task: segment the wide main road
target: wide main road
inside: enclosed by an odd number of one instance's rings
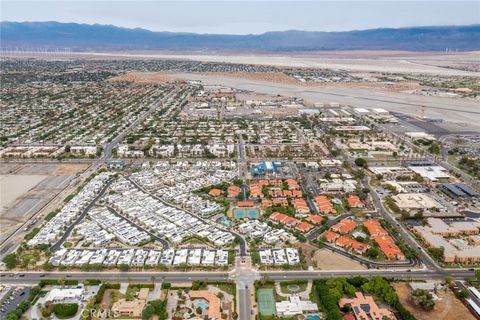
[[[197,280],[220,281],[235,280],[233,275],[236,271],[228,272],[74,272],[68,271],[62,272],[0,272],[0,281],[4,284],[35,284],[44,279],[70,279],[75,280],[98,279],[105,281],[118,282],[150,282],[154,281],[181,282]],[[468,270],[448,270],[434,271],[426,269],[413,269],[409,271],[402,269],[392,269],[388,270],[364,270],[344,271],[340,270],[330,271],[258,271],[259,275],[268,279],[278,281],[304,279],[313,279],[342,277],[362,276],[366,277],[379,276],[390,278],[408,280],[425,280],[432,279],[441,280],[450,277],[457,280],[461,280],[475,277],[475,272]]]

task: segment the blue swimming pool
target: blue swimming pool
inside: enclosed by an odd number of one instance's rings
[[[233,210],[233,214],[235,219],[241,219],[245,218],[254,219],[258,219],[259,217],[259,210],[254,208],[237,208]]]
[[[320,316],[316,315],[309,315],[305,318],[308,320],[319,320],[321,319]]]
[[[197,305],[199,307],[203,310],[204,310],[208,307],[208,303],[206,302],[205,302],[201,301],[203,302],[198,302]]]

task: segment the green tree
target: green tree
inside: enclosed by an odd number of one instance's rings
[[[369,248],[366,252],[366,256],[373,259],[378,257],[380,253],[378,249],[376,247],[373,247]]]
[[[355,164],[359,167],[365,167],[367,163],[367,161],[363,158],[359,158],[355,159]]]
[[[72,317],[77,313],[78,309],[78,304],[74,303],[62,303],[58,304],[55,304],[53,310],[53,311],[57,317],[62,318],[67,318]]]
[[[127,264],[120,264],[119,267],[120,271],[125,272],[129,271],[129,265]]]
[[[428,251],[430,255],[434,258],[438,260],[442,260],[444,255],[444,247],[436,248],[430,247],[432,248],[428,248]]]
[[[420,289],[416,289],[411,292],[410,297],[414,304],[420,306],[425,310],[429,311],[433,309],[435,305],[435,301],[433,300],[433,296],[426,290]]]
[[[148,320],[152,318],[155,312],[155,310],[153,306],[149,304],[149,305],[146,306],[142,312],[142,319],[144,320]]]
[[[456,292],[455,290],[455,295],[458,299],[467,298],[469,296],[469,292],[466,290],[457,290]]]
[[[2,261],[4,262],[7,269],[13,269],[16,265],[16,260],[17,258],[15,253],[11,253],[11,254],[6,255]]]

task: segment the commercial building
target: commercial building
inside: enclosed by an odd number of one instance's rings
[[[318,306],[314,303],[310,301],[306,300],[301,300],[300,297],[294,295],[287,298],[289,299],[284,301],[276,302],[275,307],[276,305],[277,316],[288,317],[299,315],[306,315],[314,313],[318,313]]]
[[[449,184],[444,184],[440,185],[440,188],[445,191],[450,195],[455,198],[460,197],[478,197],[479,193],[475,191],[468,186],[464,184],[460,183],[447,183]]]
[[[428,166],[416,166],[412,165],[408,167],[408,168],[421,176],[425,179],[430,182],[443,182],[447,181],[452,177],[448,174],[448,170],[443,167],[434,165]]]
[[[460,221],[456,221],[449,224],[445,223],[442,219],[430,218],[427,221],[427,226],[415,226],[412,230],[422,239],[426,246],[434,248],[443,248],[443,260],[448,263],[465,263],[480,262],[480,246],[475,241],[471,241],[471,237],[479,234],[480,225],[474,222]]]
[[[85,295],[86,291],[83,285],[79,285],[79,286],[63,288],[54,288],[49,291],[45,297],[45,303],[66,303],[71,302],[73,303],[83,301],[85,300]]]
[[[438,207],[437,203],[430,197],[426,194],[418,193],[404,193],[402,194],[394,195],[392,198],[400,209],[409,211],[420,210],[427,210],[434,209]]]

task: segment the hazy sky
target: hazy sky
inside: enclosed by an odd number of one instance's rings
[[[480,23],[480,1],[435,1],[431,0],[417,1],[404,0],[400,1],[387,0],[379,1],[260,1],[235,1],[231,0],[215,1],[132,1],[121,0],[85,1],[72,0],[54,1],[32,0],[1,0],[1,21],[52,21],[109,24],[131,28],[140,27],[155,31],[166,31],[208,33],[226,33],[233,34],[262,33],[268,31],[298,30],[321,31],[338,31],[384,27],[396,27],[434,25],[459,25]]]

